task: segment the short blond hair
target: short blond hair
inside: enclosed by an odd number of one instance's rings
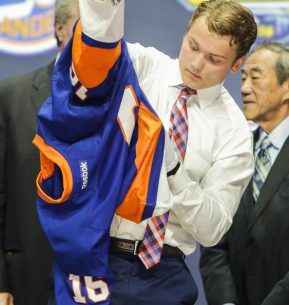
[[[246,7],[240,3],[234,0],[211,0],[200,3],[194,12],[190,21],[187,31],[188,31],[195,20],[201,16],[206,16],[206,23],[210,32],[213,32],[222,36],[231,36],[231,45],[237,45],[237,59],[247,54],[255,41],[257,36],[257,25],[253,13]]]

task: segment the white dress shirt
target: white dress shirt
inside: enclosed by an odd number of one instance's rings
[[[174,197],[174,207],[171,211],[165,237],[165,243],[179,248],[186,254],[192,253],[196,246],[195,240],[206,247],[216,244],[231,225],[233,216],[238,206],[241,196],[247,185],[253,172],[254,161],[252,145],[252,136],[248,124],[240,110],[228,92],[224,88],[222,84],[207,89],[197,90],[197,96],[193,96],[187,101],[188,110],[189,130],[186,154],[182,169],[169,180]],[[178,96],[180,90],[178,85],[182,83],[179,67],[178,60],[174,60],[153,48],[145,48],[138,44],[129,44],[129,51],[142,89],[164,124],[167,131],[169,127],[169,118],[172,107]],[[111,236],[134,240],[142,240],[146,225],[146,221],[136,224],[115,215],[111,228]]]
[[[175,204],[170,212],[164,243],[178,247],[186,254],[192,253],[196,246],[195,240],[206,246],[215,245],[225,233],[231,225],[233,216],[237,209],[241,196],[247,185],[253,172],[254,162],[252,143],[252,136],[245,118],[232,98],[224,88],[222,84],[207,89],[197,90],[197,96],[193,96],[187,103],[188,109],[189,130],[186,154],[183,164],[178,171],[176,175],[164,178],[159,188],[159,194],[164,193],[163,189],[168,182],[172,195],[168,189],[165,201],[159,204],[169,207]],[[162,121],[168,131],[171,109],[179,94],[179,86],[182,82],[178,64],[178,60],[174,60],[153,48],[145,48],[138,44],[129,45],[129,50],[140,86]],[[113,43],[118,41],[123,36],[124,10],[124,0],[120,2],[116,1],[114,6],[109,0],[99,0],[89,1],[80,1],[80,12],[84,33],[89,37],[98,41]],[[111,236],[134,240],[142,240],[146,226],[147,221],[136,224],[115,215],[111,227]],[[174,160],[169,147],[166,147],[165,159],[167,167]]]

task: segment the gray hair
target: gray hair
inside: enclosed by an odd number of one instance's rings
[[[57,22],[58,23],[64,26],[65,25],[66,25],[68,21],[73,15],[75,10],[79,11],[79,0],[57,0],[55,4],[55,9],[54,26]],[[58,47],[60,44],[60,42],[58,40],[57,35],[55,35],[57,42]]]
[[[282,85],[285,81],[289,79],[289,46],[285,44],[277,42],[270,41],[266,41],[256,46],[255,51],[257,51],[263,49],[269,50],[274,53],[279,55],[278,56],[275,63],[275,70],[279,86],[280,85]]]

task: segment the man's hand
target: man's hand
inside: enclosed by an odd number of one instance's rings
[[[170,139],[167,133],[165,135],[165,162],[167,173],[168,173],[174,170],[178,166],[179,160],[174,148],[174,145]]]
[[[11,294],[7,293],[0,293],[0,305],[14,305],[13,296]]]

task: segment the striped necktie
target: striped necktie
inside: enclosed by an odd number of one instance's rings
[[[160,261],[161,255],[165,234],[166,226],[168,221],[169,211],[164,214],[159,216],[155,216],[149,219],[142,244],[139,250],[139,254],[138,255],[146,267],[148,269],[156,264]],[[176,146],[176,150],[179,155],[181,160],[183,160],[185,156],[187,144],[188,134],[188,124],[187,107],[186,102],[189,96],[196,94],[196,91],[187,87],[182,85],[181,87],[181,91],[177,99],[172,108],[170,119],[170,123],[169,134],[170,138],[175,142]]]
[[[172,139],[176,146],[176,151],[179,155],[181,160],[185,158],[188,136],[188,124],[187,107],[186,103],[188,98],[192,95],[196,95],[196,91],[186,86],[181,86],[181,91],[179,95],[177,100],[173,106],[171,113],[170,120],[169,136]]]
[[[260,146],[260,149],[256,157],[255,164],[255,170],[253,176],[253,195],[255,202],[257,202],[261,189],[271,168],[271,163],[270,156],[268,152],[268,149],[273,146],[272,145],[268,136],[265,136]]]

